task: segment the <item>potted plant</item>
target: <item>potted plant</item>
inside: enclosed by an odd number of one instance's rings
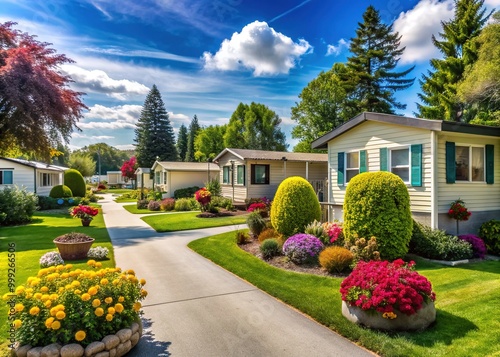
[[[90,248],[94,241],[94,239],[87,235],[82,233],[70,232],[54,239],[53,241],[56,245],[63,260],[72,260],[85,259]]]
[[[89,226],[90,222],[92,221],[93,217],[97,215],[99,211],[98,209],[87,205],[81,205],[80,203],[80,205],[73,207],[69,209],[70,215],[74,218],[80,218],[83,226]]]
[[[456,234],[459,235],[459,222],[462,221],[466,221],[470,218],[471,214],[471,213],[467,208],[464,201],[459,198],[451,203],[449,208],[448,215],[451,218],[456,220],[457,232]]]

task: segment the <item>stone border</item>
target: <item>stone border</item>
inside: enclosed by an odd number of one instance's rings
[[[487,255],[482,259],[477,258],[452,261],[438,260],[425,258],[417,255],[412,254],[408,254],[408,257],[417,257],[423,259],[423,260],[435,263],[448,266],[455,266],[463,264],[475,263],[488,260],[496,261],[500,261],[500,257],[495,256],[491,255]]]
[[[141,320],[134,322],[130,328],[121,329],[113,335],[107,335],[100,341],[90,343],[86,348],[76,343],[66,345],[62,346],[56,343],[43,347],[33,347],[30,345],[19,346],[12,350],[12,356],[17,357],[107,357],[121,357],[128,353],[139,341],[143,331]]]

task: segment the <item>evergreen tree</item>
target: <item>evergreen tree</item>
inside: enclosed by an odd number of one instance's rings
[[[173,129],[159,91],[154,84],[145,100],[141,114],[137,124],[135,142],[136,142],[137,162],[140,167],[151,167],[157,158],[161,161],[177,161],[178,156]]]
[[[382,24],[379,13],[373,6],[369,6],[363,15],[363,23],[359,23],[356,32],[356,37],[351,39],[350,48],[352,56],[348,58],[347,64],[348,72],[345,81],[346,87],[350,95],[349,108],[359,113],[365,111],[387,113],[395,113],[394,109],[403,109],[407,106],[398,102],[394,97],[394,92],[409,88],[413,83],[415,79],[408,79],[404,77],[413,70],[414,66],[401,72],[394,71],[405,48],[400,46],[401,35],[393,31],[392,25]]]
[[[178,137],[177,142],[177,148],[179,155],[179,160],[181,161],[185,161],[186,157],[188,141],[188,135],[186,125],[182,124],[179,129]]]
[[[472,65],[477,59],[477,42],[473,40],[479,35],[483,26],[490,16],[485,16],[485,10],[483,6],[484,0],[457,0],[454,15],[450,21],[442,22],[443,31],[439,35],[442,40],[438,40],[435,36],[431,36],[433,43],[443,55],[442,59],[431,59],[430,63],[432,68],[420,81],[422,93],[418,95],[423,104],[418,104],[419,117],[452,121],[461,121],[465,105],[459,98],[457,94],[457,86],[463,78],[466,67]]]
[[[187,149],[184,161],[189,162],[193,162],[196,160],[195,157],[195,144],[196,138],[201,128],[198,122],[198,118],[195,114],[191,122],[188,130],[188,134]]]

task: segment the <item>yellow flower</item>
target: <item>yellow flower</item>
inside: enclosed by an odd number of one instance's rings
[[[64,311],[65,309],[64,305],[60,304],[55,307],[57,310],[58,311]]]
[[[20,312],[24,310],[24,305],[20,303],[16,303],[14,309],[15,307],[15,311]]]
[[[51,327],[53,330],[57,330],[61,327],[61,323],[60,322],[56,320],[57,321],[52,322]]]
[[[388,319],[392,319],[390,320],[397,318],[397,315],[393,312],[386,312],[384,313],[383,313],[382,317]]]
[[[59,295],[55,293],[54,293],[50,295],[50,300],[53,300],[54,301],[58,299]]]
[[[50,300],[48,300],[44,302],[44,304],[46,308],[50,308],[52,304],[52,301]]]
[[[80,295],[82,293],[81,290],[77,289],[75,289],[74,292],[76,295]]]
[[[141,295],[142,297],[146,297],[148,294],[148,293],[145,289],[141,289]]]
[[[88,293],[93,296],[94,295],[96,295],[98,291],[98,290],[95,286],[93,287],[92,287],[88,289]]]
[[[45,327],[46,325],[47,329],[49,329],[54,321],[54,318],[52,317],[48,318],[47,318],[45,322]]]
[[[75,333],[75,338],[77,341],[81,341],[85,339],[86,335],[86,333],[84,331],[80,330]]]
[[[52,307],[50,310],[50,314],[51,316],[55,316],[58,311],[57,307]]]
[[[102,280],[101,278],[100,284],[104,286],[108,284],[109,283],[108,279],[104,278]]]
[[[68,273],[64,273],[62,274],[61,275],[62,280],[63,279],[67,279],[70,275]]]
[[[141,304],[140,302],[137,302],[133,304],[133,308],[135,311],[139,311],[140,310],[142,305]]]
[[[46,286],[44,286],[40,288],[40,291],[43,292],[48,292],[49,290],[50,289]]]
[[[123,296],[120,296],[118,299],[119,302],[124,302],[124,300],[125,300]]]
[[[98,307],[99,308],[96,308],[94,312],[96,316],[100,317],[104,314],[104,310],[102,308]]]
[[[91,298],[90,294],[86,293],[85,293],[81,295],[81,299],[84,301],[87,301],[91,299]]]
[[[92,306],[95,308],[99,306],[100,306],[101,302],[99,299],[94,299],[92,302]]]
[[[95,265],[95,267],[99,268],[102,267],[102,263],[100,262],[96,262]]]
[[[48,294],[43,294],[41,298],[41,301],[45,301],[50,299],[50,295]]]
[[[126,273],[131,275],[135,275],[135,271],[131,269],[128,269]]]
[[[89,260],[87,263],[87,265],[92,266],[94,266],[96,262],[95,260]]]
[[[38,292],[39,293],[35,293],[34,296],[35,299],[40,300],[42,296],[42,294]]]
[[[107,314],[114,315],[115,313],[115,309],[113,307],[109,307],[107,311],[109,313]]]
[[[120,279],[114,279],[112,283],[112,284],[116,286],[117,285],[118,285],[120,281],[118,280]]]
[[[71,264],[66,264],[65,267],[66,269],[71,270],[73,267],[73,265]]]
[[[106,315],[106,319],[109,323],[110,322],[113,320],[113,315],[109,314]]]
[[[56,314],[56,318],[59,320],[61,320],[65,318],[66,316],[65,312],[63,311],[58,311]]]
[[[17,319],[13,321],[13,324],[15,329],[19,329],[21,327],[22,323],[22,321],[18,319]]]
[[[81,285],[79,281],[77,280],[75,280],[70,284],[74,287],[79,287]]]
[[[51,267],[47,268],[48,272],[51,273],[55,272],[56,268],[53,266],[49,266]]]
[[[36,315],[40,312],[40,308],[36,306],[35,306],[31,308],[29,312],[32,315]]]
[[[63,293],[65,289],[63,288],[65,287],[59,287],[58,292],[59,294]]]
[[[141,280],[140,278],[140,283],[141,285],[145,285],[146,284],[146,280],[142,278]]]
[[[107,304],[111,304],[113,301],[112,297],[107,297],[106,296],[105,301]]]
[[[124,309],[123,305],[120,303],[116,303],[118,304],[115,304],[114,308],[117,313],[121,313]]]

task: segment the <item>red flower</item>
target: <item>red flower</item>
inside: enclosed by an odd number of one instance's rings
[[[468,220],[471,215],[471,213],[465,206],[465,202],[459,199],[450,204],[450,208],[448,212],[449,217],[454,219],[458,221],[464,221]]]
[[[69,209],[70,215],[75,218],[78,218],[88,220],[92,220],[94,216],[98,214],[99,210],[90,206],[80,204],[80,205],[73,207]]]

